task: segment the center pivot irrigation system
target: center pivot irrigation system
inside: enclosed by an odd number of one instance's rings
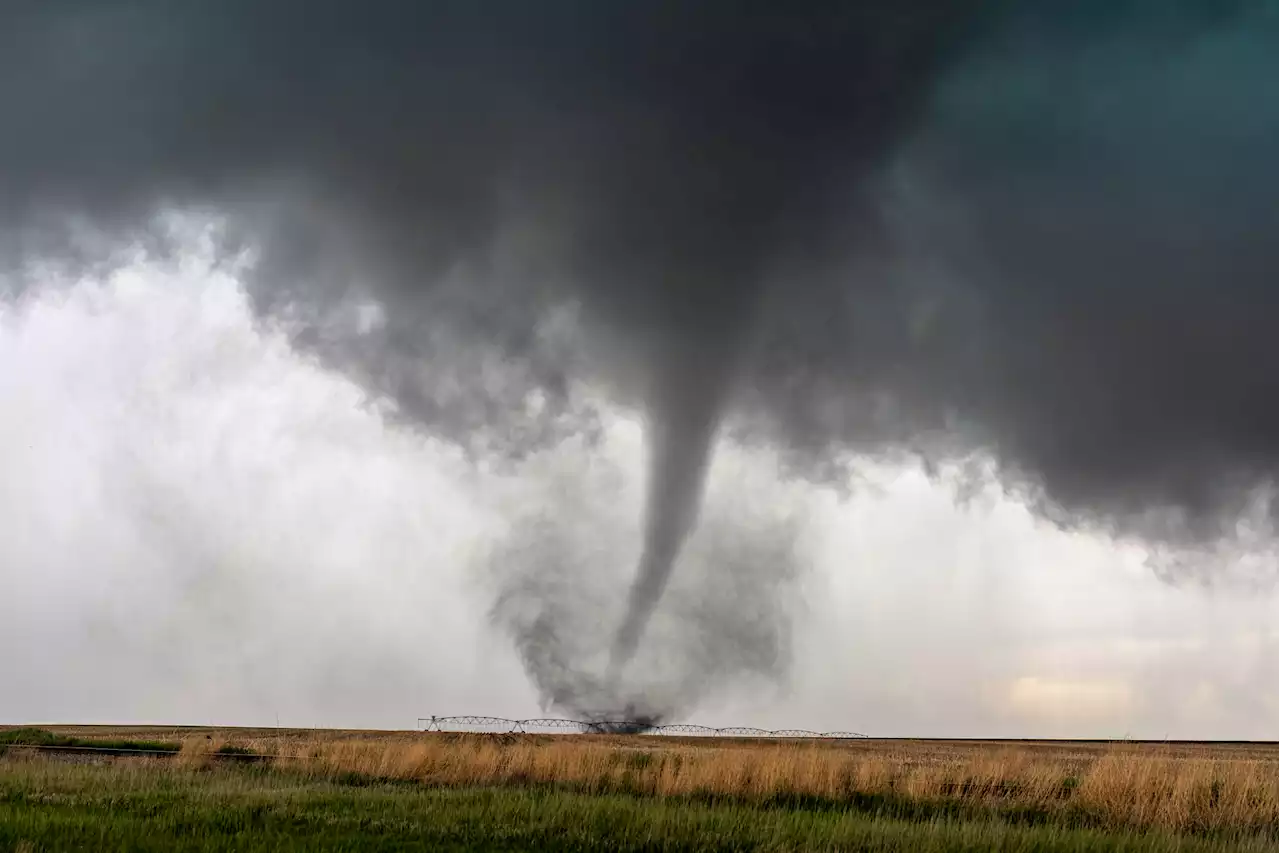
[[[855,739],[869,737],[861,733],[845,731],[818,732],[798,729],[767,730],[753,727],[729,727],[719,728],[686,723],[658,725],[642,721],[586,721],[552,718],[541,718],[518,720],[488,716],[432,716],[418,718],[418,730],[430,732],[547,733],[675,735],[688,736],[767,738]]]

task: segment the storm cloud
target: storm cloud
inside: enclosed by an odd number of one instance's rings
[[[720,430],[776,449],[798,475],[840,481],[848,458],[908,450],[936,463],[981,450],[1045,515],[1067,524],[1098,525],[1192,553],[1230,531],[1246,509],[1275,529],[1276,366],[1271,360],[1276,294],[1274,5],[1259,2],[795,3],[519,3],[49,2],[8,11],[0,23],[0,222],[8,258],[110,263],[110,247],[163,240],[155,219],[169,208],[212,207],[233,223],[227,254],[252,246],[255,310],[291,330],[295,345],[354,377],[402,419],[490,460],[523,456],[599,429],[584,381],[645,414],[650,463],[638,570],[613,657],[625,665],[699,517],[705,474]],[[1195,574],[1195,560],[1171,559],[1171,575]]]

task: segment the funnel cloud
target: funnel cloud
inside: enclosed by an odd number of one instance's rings
[[[498,591],[489,615],[492,625],[511,639],[545,706],[578,719],[600,722],[635,721],[652,725],[685,717],[707,700],[760,699],[772,691],[785,690],[793,660],[793,621],[805,608],[801,592],[809,579],[810,547],[804,512],[813,508],[785,489],[772,489],[769,503],[756,502],[741,486],[768,487],[741,470],[717,478],[706,495],[700,522],[683,549],[680,571],[671,576],[667,595],[649,603],[645,636],[622,669],[615,644],[619,624],[635,605],[618,594],[632,582],[633,564],[626,558],[648,533],[636,529],[633,516],[647,498],[634,493],[624,471],[573,444],[536,456],[539,488],[558,496],[553,506],[520,499],[504,514],[509,531],[493,543],[482,565],[484,585]]]
[[[791,3],[438,2],[254,0],[98,2],[55,0],[0,12],[0,243],[7,263],[106,263],[133,240],[162,246],[165,210],[213,209],[229,221],[228,254],[252,249],[254,310],[290,331],[295,346],[356,379],[399,420],[456,442],[485,464],[535,454],[597,431],[594,393],[642,412],[650,461],[629,594],[597,671],[608,703],[622,700],[613,685],[642,648],[698,528],[706,476],[720,434],[775,449],[796,476],[842,484],[849,458],[909,451],[937,463],[980,452],[1048,519],[1141,538],[1173,555],[1161,568],[1175,582],[1200,575],[1194,555],[1233,532],[1242,515],[1274,531],[1276,520],[1276,219],[1275,4],[1255,1]],[[513,529],[524,569],[499,574],[498,613],[551,705],[591,710],[581,657],[564,649],[580,606],[550,579],[565,564],[549,522]],[[721,645],[700,671],[785,671],[739,664]],[[636,712],[666,715],[699,691],[690,677],[682,698]],[[772,574],[741,570],[763,590]],[[513,602],[540,599],[534,618]]]

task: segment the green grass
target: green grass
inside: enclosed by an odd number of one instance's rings
[[[442,789],[410,783],[348,785],[250,765],[219,765],[198,771],[155,760],[100,760],[93,763],[17,758],[0,759],[0,851],[143,851],[482,850],[742,851],[835,850],[882,851],[1127,851],[1137,853],[1275,850],[1274,836],[1210,839],[1154,834],[1116,834],[1090,830],[944,818],[916,822],[868,813],[754,807],[744,804],[664,800],[617,794],[596,795],[541,789]]]

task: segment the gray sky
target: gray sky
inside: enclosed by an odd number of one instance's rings
[[[567,536],[605,565],[615,563],[624,584],[638,541],[643,436],[635,416],[609,410],[602,446],[590,451],[571,440],[502,473],[471,470],[454,448],[384,421],[356,384],[294,352],[285,333],[256,321],[235,268],[213,269],[203,220],[178,220],[187,240],[178,262],[136,261],[105,277],[65,280],[53,269],[37,276],[42,286],[0,306],[0,646],[8,650],[0,722],[135,722],[410,727],[420,714],[540,715],[535,695],[509,643],[487,618],[487,557],[504,530],[504,520],[530,507],[566,507]],[[1158,581],[1137,545],[1055,530],[993,485],[963,502],[916,467],[867,462],[846,500],[832,490],[785,482],[768,452],[719,446],[709,485],[705,528],[752,529],[785,514],[801,523],[798,550],[808,568],[798,582],[791,682],[781,690],[745,687],[707,698],[688,718],[695,723],[855,730],[884,735],[1277,738],[1277,619],[1274,540],[1250,541],[1247,525],[1234,545],[1251,552],[1259,566],[1240,572],[1227,566],[1213,592]],[[696,533],[682,573],[693,582],[713,569],[702,562]],[[1272,578],[1260,593],[1228,582],[1233,577]],[[1228,547],[1207,561],[1243,560]],[[582,582],[610,584],[612,567]]]

